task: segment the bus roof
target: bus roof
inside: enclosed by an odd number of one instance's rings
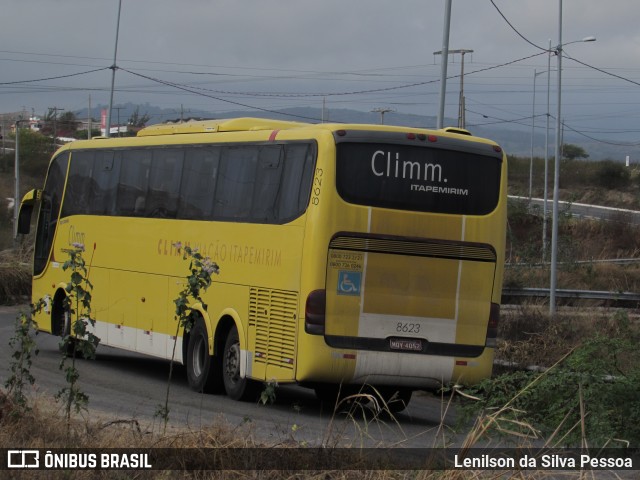
[[[311,128],[333,131],[348,129],[357,130],[404,131],[426,131],[436,134],[448,134],[472,136],[470,132],[461,128],[449,127],[438,130],[434,130],[416,127],[368,124],[323,123],[319,124],[251,117],[242,117],[240,118],[218,119],[191,121],[173,124],[157,124],[142,129],[137,133],[137,137],[149,137],[153,136],[233,132],[272,131]]]
[[[268,130],[279,130],[305,127],[311,125],[307,123],[277,120],[258,118],[244,117],[246,118],[221,119],[198,121],[193,121],[175,124],[159,124],[147,127],[139,131],[137,136],[149,136],[178,134],[201,133],[230,132]]]

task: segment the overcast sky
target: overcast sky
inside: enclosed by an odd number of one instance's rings
[[[348,108],[366,111],[382,107],[400,112],[437,115],[441,58],[432,54],[442,48],[445,0],[122,0],[114,105],[131,102],[176,110],[203,109],[217,114],[231,110],[247,110],[253,107],[271,110],[295,106],[321,107],[324,99],[328,109]],[[93,105],[108,104],[118,5],[118,0],[0,0],[0,113],[25,109],[40,115],[53,106],[85,114],[90,95]],[[559,0],[492,0],[453,0],[449,49],[471,49],[475,52],[465,56],[465,89],[468,125],[510,123],[532,125],[534,71],[546,72],[548,58],[543,49],[558,42]],[[563,43],[594,35],[597,42],[567,45],[564,53],[584,64],[563,58],[563,116],[568,127],[592,137],[622,142],[640,142],[640,0],[564,0]],[[457,118],[460,65],[460,54],[450,57],[445,115]],[[546,111],[547,77],[545,72],[536,78],[536,125],[542,125]],[[551,77],[551,113],[555,113],[555,70]],[[76,76],[35,82],[31,81],[66,75]]]

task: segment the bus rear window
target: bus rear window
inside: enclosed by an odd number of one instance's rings
[[[499,196],[502,157],[422,146],[374,143],[339,143],[337,147],[337,189],[341,197],[348,202],[361,205],[424,212],[469,215],[486,215],[496,208]]]

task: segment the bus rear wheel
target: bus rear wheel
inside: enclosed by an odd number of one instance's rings
[[[189,338],[186,357],[186,367],[189,386],[192,390],[205,393],[218,393],[222,391],[221,372],[222,374],[219,356],[213,356],[209,355],[209,350],[208,333],[203,320],[198,318],[189,335]]]
[[[386,409],[392,414],[401,412],[406,409],[411,399],[413,391],[411,389],[403,388],[381,387],[375,390],[385,403],[380,406],[384,408],[386,404]]]
[[[242,401],[255,400],[258,393],[259,383],[247,378],[241,377],[240,372],[241,351],[237,327],[234,325],[228,333],[225,343],[222,361],[222,367],[224,387],[228,396],[233,399]]]

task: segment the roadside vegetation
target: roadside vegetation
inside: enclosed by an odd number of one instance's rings
[[[475,399],[461,405],[462,418],[488,418],[499,413],[499,417],[487,423],[487,431],[520,436],[525,441],[535,441],[555,446],[624,447],[640,445],[640,411],[637,400],[640,396],[640,352],[637,348],[640,337],[640,323],[635,309],[617,309],[603,301],[574,300],[571,310],[560,305],[556,317],[550,316],[546,298],[503,309],[493,378],[464,392]],[[574,218],[566,207],[561,208],[558,227],[558,288],[623,292],[640,292],[640,227],[631,224],[627,215],[620,213],[611,221]],[[548,287],[550,278],[549,262],[550,256],[551,220],[548,216],[546,256],[543,257],[543,212],[528,204],[530,159],[511,158],[509,166],[509,193],[526,199],[509,199],[505,280],[505,288]],[[585,152],[572,147],[571,157],[562,160],[560,199],[573,203],[587,203],[640,211],[640,170],[611,161],[587,161]],[[544,163],[542,159],[533,159],[532,198],[542,198],[544,193]],[[552,197],[553,162],[549,166],[548,195]],[[607,262],[613,259],[631,260],[621,264]]]
[[[467,435],[465,447],[485,445],[499,435],[511,445],[617,447],[640,447],[640,349],[640,327],[635,310],[619,310],[603,303],[583,304],[584,309],[562,310],[555,318],[548,315],[548,306],[542,300],[502,309],[494,377],[469,390],[451,386],[449,396],[442,396],[443,412],[455,406]],[[218,419],[200,430],[166,430],[170,406],[166,399],[154,424],[142,425],[135,419],[96,419],[84,414],[71,418],[68,407],[24,393],[34,381],[28,367],[37,359],[33,341],[34,327],[23,315],[16,323],[16,333],[10,347],[15,350],[12,381],[0,390],[0,448],[59,447],[115,448],[124,445],[135,448],[216,448],[275,447],[255,441],[249,424],[239,429]],[[640,258],[640,227],[628,224],[624,215],[614,221],[578,220],[563,210],[559,230],[559,288],[640,292],[640,262],[621,265],[599,261],[615,258]],[[611,161],[587,161],[578,149],[575,157],[562,160],[562,200],[640,210],[640,172]],[[509,203],[505,287],[548,287],[549,271],[542,254],[542,223],[540,212],[530,208],[526,201],[518,200]],[[3,210],[0,220],[0,303],[26,303],[30,290],[31,249],[29,238],[11,250],[11,214]],[[307,472],[298,476],[293,472],[187,472],[181,478],[370,478],[374,479],[411,478],[483,478],[479,472],[369,472],[353,471]],[[529,159],[510,158],[509,194],[528,197]],[[12,478],[129,478],[112,472],[57,472],[19,473]],[[534,159],[533,197],[543,196],[543,159]],[[443,422],[438,428],[438,448],[449,445],[449,429]],[[46,158],[24,184],[41,185]],[[0,176],[0,199],[11,196],[12,187],[6,175]],[[189,322],[189,310],[179,311],[186,304],[176,300],[176,320]],[[295,437],[295,426],[291,426],[291,440],[277,447],[307,447]],[[131,478],[171,478],[159,472],[135,473]],[[356,423],[369,421],[352,409],[347,413]],[[378,411],[374,421],[395,422],[393,416],[380,416]],[[278,393],[265,390],[268,398]],[[0,170],[8,167],[4,158]],[[209,283],[212,269],[204,279]],[[182,292],[195,298],[197,293]]]

